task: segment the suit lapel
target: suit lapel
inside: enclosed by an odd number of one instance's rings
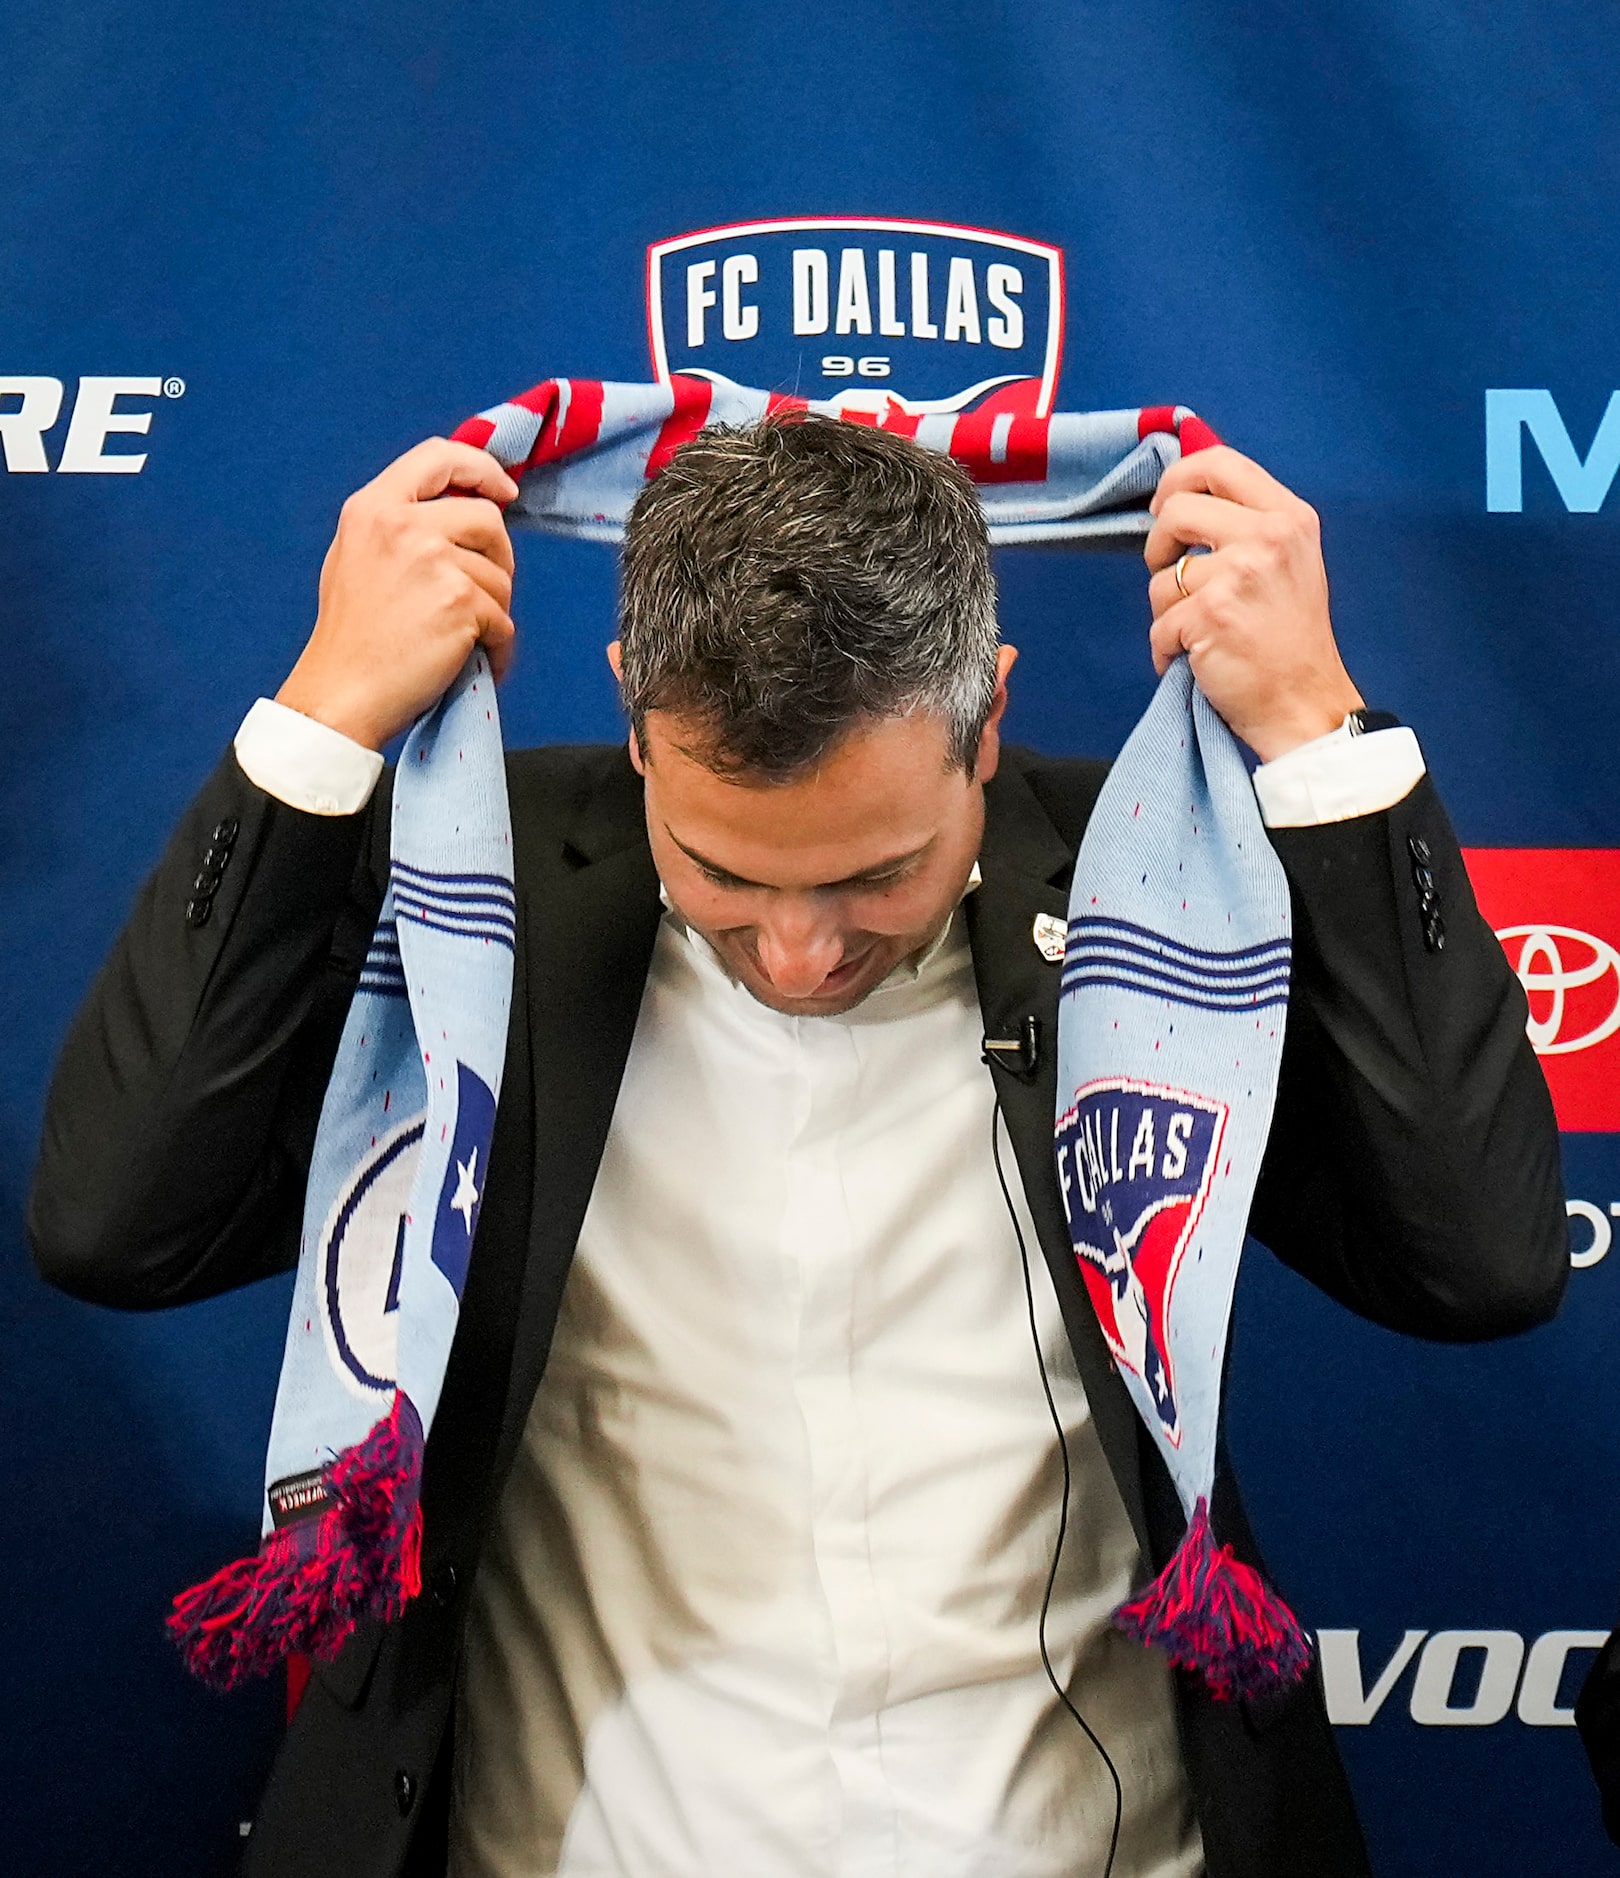
[[[603,1152],[634,1032],[662,911],[657,876],[646,840],[640,783],[622,750],[616,753],[560,845],[518,857],[517,873],[528,942],[526,982],[529,1042],[534,1068],[532,1205],[507,1398],[496,1462],[495,1482],[504,1480],[543,1371],[565,1282]]]
[[[981,854],[981,885],[966,901],[978,992],[987,1037],[1017,1037],[1028,1015],[1040,1024],[1040,1049],[1034,1073],[1025,1077],[1001,1066],[992,1070],[1022,1182],[1102,1446],[1145,1558],[1151,1555],[1144,1513],[1138,1442],[1139,1419],[1114,1366],[1076,1264],[1056,1179],[1053,1139],[1056,1108],[1056,1024],[1061,965],[1045,960],[1034,941],[1034,920],[1042,913],[1065,919],[1074,852],[1064,844],[1016,764],[1005,764],[986,790],[986,829]]]

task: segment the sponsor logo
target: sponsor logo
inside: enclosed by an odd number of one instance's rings
[[[1566,1203],[1566,1211],[1572,1224],[1571,1243],[1571,1265],[1577,1269],[1588,1269],[1601,1263],[1609,1254],[1613,1241],[1614,1221],[1620,1220],[1620,1201],[1610,1201],[1606,1207],[1584,1199],[1568,1199]],[[1575,1229],[1577,1221],[1587,1236],[1583,1243],[1580,1230]]]
[[[139,474],[147,462],[146,451],[108,450],[109,438],[120,435],[147,435],[153,420],[154,410],[137,408],[137,402],[181,398],[186,383],[178,377],[122,376],[84,376],[78,380],[64,437],[53,466],[46,440],[59,421],[68,402],[65,381],[50,376],[0,376],[0,454],[9,473]]]
[[[1529,1006],[1527,1032],[1548,1080],[1561,1128],[1574,1132],[1620,1130],[1620,849],[1471,849],[1464,856],[1480,908],[1493,927],[1525,991]]]
[[[1549,389],[1491,389],[1486,391],[1486,468],[1488,512],[1521,512],[1524,508],[1524,440],[1528,435],[1565,509],[1574,513],[1595,513],[1603,506],[1620,468],[1620,390],[1612,393],[1585,456],[1580,455]]]
[[[1170,1304],[1183,1257],[1208,1196],[1226,1120],[1226,1105],[1194,1094],[1124,1079],[1105,1079],[1083,1086],[1057,1126],[1057,1166],[1074,1248],[1089,1295],[1115,1359],[1144,1381],[1169,1441],[1179,1445],[1181,1432],[1167,1328]]]
[[[1549,1001],[1540,1016],[1533,1006],[1526,1030],[1539,1056],[1563,1055],[1594,1047],[1620,1030],[1620,953],[1604,940],[1574,928],[1544,924],[1527,924],[1499,929],[1497,936],[1511,954],[1517,949],[1516,971],[1528,995],[1544,994]],[[1568,1023],[1574,995],[1589,986],[1601,987],[1599,996],[1574,1023]]]
[[[395,1387],[399,1295],[408,1207],[425,1122],[420,1114],[399,1124],[375,1143],[335,1203],[320,1240],[317,1268],[317,1292],[328,1349],[333,1366],[353,1393],[369,1401]]]
[[[1339,1726],[1367,1726],[1403,1705],[1412,1722],[1428,1727],[1483,1727],[1497,1725],[1511,1714],[1528,1727],[1573,1727],[1573,1702],[1593,1653],[1605,1643],[1607,1632],[1594,1629],[1551,1630],[1528,1640],[1517,1631],[1494,1629],[1408,1630],[1386,1655],[1387,1644],[1364,1651],[1360,1629],[1327,1629],[1316,1633],[1329,1719]],[[1390,1707],[1398,1688],[1405,1688],[1405,1701]]]
[[[650,246],[647,269],[648,323],[653,370],[661,383],[675,373],[718,376],[758,388],[882,412],[894,403],[911,412],[960,410],[990,391],[1017,384],[1028,392],[1019,405],[1040,418],[1049,414],[1060,368],[1063,326],[1063,264],[1059,248],[1023,237],[941,223],[880,218],[810,218],[761,221],[694,231]]]

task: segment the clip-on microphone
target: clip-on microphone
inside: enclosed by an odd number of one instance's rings
[[[982,1040],[984,1059],[988,1064],[1027,1079],[1033,1075],[1040,1058],[1041,1022],[1035,1015],[1028,1015],[1022,1021],[1019,1035],[1012,1038],[994,1038],[987,1035]]]

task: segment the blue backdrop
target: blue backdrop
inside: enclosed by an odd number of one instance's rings
[[[1599,428],[1620,368],[1620,121],[1609,10],[1572,1],[1340,0],[1213,9],[1182,0],[936,0],[912,9],[846,0],[516,6],[292,1],[228,12],[198,0],[27,0],[0,18],[0,445],[0,594],[11,648],[2,711],[5,1082],[0,1090],[3,1655],[0,1868],[29,1877],[207,1874],[226,1869],[279,1728],[275,1691],[219,1700],[187,1684],[159,1635],[167,1596],[251,1542],[287,1292],[280,1284],[164,1317],[121,1319],[47,1294],[29,1272],[18,1222],[44,1087],[65,1024],[166,830],[257,694],[274,691],[312,622],[315,575],[342,496],[410,443],[549,373],[648,378],[643,275],[648,244],[722,223],[786,216],[890,216],[969,224],[1057,244],[1067,257],[1062,409],[1185,400],[1321,508],[1341,642],[1364,692],[1414,725],[1467,845],[1505,850],[1512,922],[1562,927],[1565,963],[1592,963],[1579,1017],[1540,991],[1583,1258],[1560,1321],[1528,1338],[1478,1351],[1419,1347],[1351,1319],[1261,1256],[1246,1269],[1236,1334],[1230,1424],[1258,1529],[1294,1605],[1325,1638],[1331,1697],[1380,1872],[1388,1878],[1578,1878],[1614,1867],[1564,1707],[1617,1603],[1620,1257],[1602,1257],[1620,1176],[1620,1039],[1597,1037],[1619,992],[1617,896],[1573,891],[1534,851],[1620,849],[1615,737],[1620,426]],[[1052,750],[1114,751],[1150,693],[1143,571],[1131,556],[1002,555],[1004,629],[1021,648],[1013,734]],[[502,705],[511,742],[619,734],[606,664],[615,572],[608,549],[531,537],[519,544],[521,656]],[[1487,391],[1546,392],[1499,408],[1487,506]]]

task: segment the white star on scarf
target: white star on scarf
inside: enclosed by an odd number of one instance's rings
[[[478,1148],[474,1146],[467,1162],[456,1162],[459,1177],[457,1189],[450,1202],[450,1208],[463,1213],[469,1239],[473,1229],[472,1211],[480,1199],[480,1193],[473,1180],[478,1158]]]

